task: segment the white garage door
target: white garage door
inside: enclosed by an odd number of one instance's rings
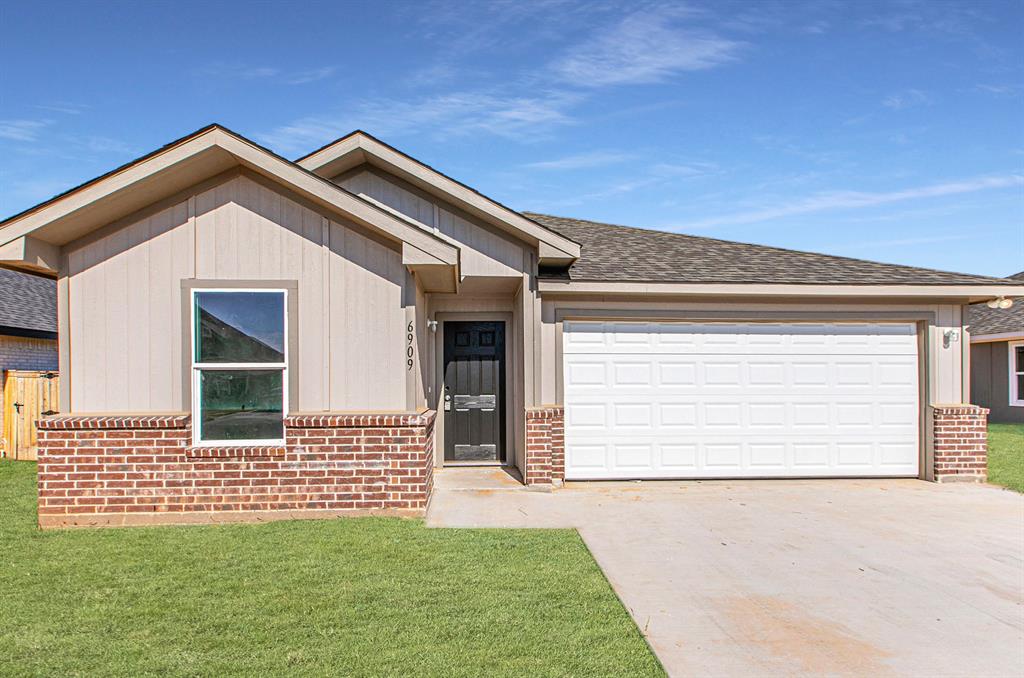
[[[566,469],[567,479],[889,476],[917,476],[919,451],[918,356],[916,329],[913,324],[807,324],[620,322],[566,322],[563,327]]]

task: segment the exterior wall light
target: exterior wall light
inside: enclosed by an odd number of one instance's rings
[[[1002,309],[1009,309],[1013,304],[1013,300],[1002,296],[988,301],[987,304],[988,307],[993,309],[997,308]]]

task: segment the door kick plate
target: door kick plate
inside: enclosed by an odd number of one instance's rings
[[[478,461],[493,460],[497,459],[497,448],[495,444],[480,444],[476,445],[462,444],[456,444],[454,447],[454,460],[459,461]]]
[[[488,411],[493,411],[496,406],[496,395],[490,394],[485,395],[454,395],[454,404],[456,411],[466,411],[472,409],[480,409]]]

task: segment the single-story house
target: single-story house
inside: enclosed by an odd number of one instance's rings
[[[928,270],[515,211],[363,132],[357,131],[292,162],[221,126],[212,125],[0,223],[0,263],[50,274],[57,279],[62,415],[40,421],[39,512],[42,525],[233,519],[360,512],[422,513],[429,501],[435,468],[469,464],[505,464],[517,469],[526,485],[549,487],[565,480],[904,476],[935,480],[985,477],[985,409],[968,404],[967,304],[1024,293],[1021,281]]]
[[[971,351],[971,402],[990,410],[989,421],[1000,423],[1024,423],[1024,299],[1018,299],[1010,308],[990,307],[986,304],[971,305],[968,315]],[[1009,277],[1024,282],[1024,271]]]
[[[9,390],[6,382],[10,372],[15,370],[38,371],[56,371],[58,367],[56,292],[56,283],[52,278],[0,268],[0,395],[0,431],[7,432],[5,425],[5,415],[8,410],[15,410],[15,403],[7,402]],[[0,437],[0,456],[9,456],[7,434]]]

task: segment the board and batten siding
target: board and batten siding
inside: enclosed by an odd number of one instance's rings
[[[147,412],[188,410],[182,382],[182,336],[181,281],[185,279],[220,280],[297,280],[298,321],[297,360],[291,367],[299,370],[298,401],[290,404],[291,411],[406,410],[406,389],[404,339],[407,275],[398,249],[349,224],[329,219],[290,196],[246,174],[237,174],[163,209],[67,246],[70,347],[70,395],[72,412]]]
[[[430,197],[396,178],[387,176],[380,170],[364,170],[350,175],[344,175],[334,180],[343,188],[387,206],[440,235],[465,247],[461,248],[461,271],[463,276],[518,277],[524,270],[525,244],[486,225],[466,218],[455,208],[442,201]]]

